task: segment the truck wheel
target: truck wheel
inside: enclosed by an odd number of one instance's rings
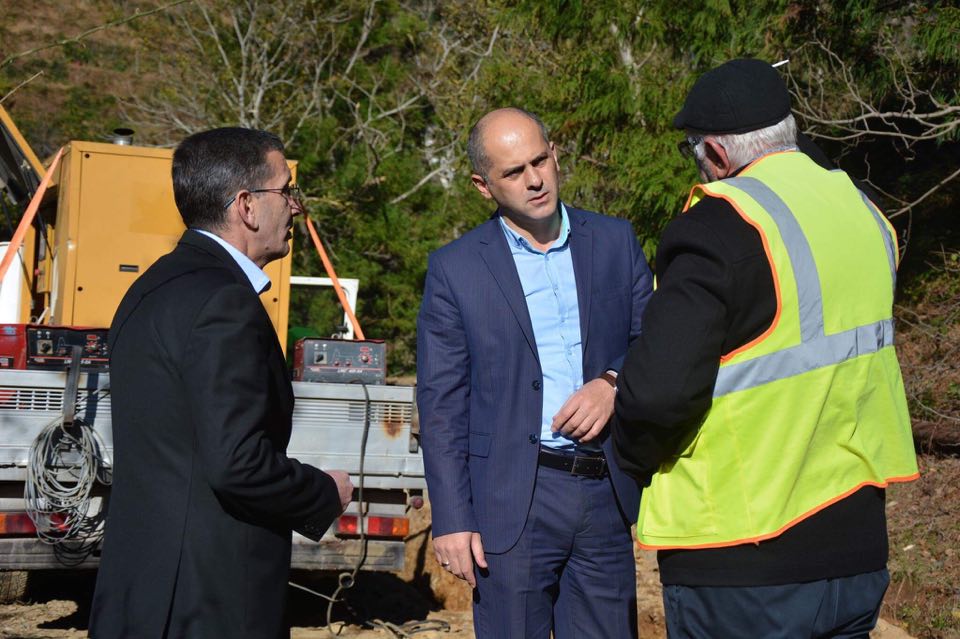
[[[22,600],[26,594],[28,578],[28,571],[18,571],[0,571],[0,604],[10,604]]]

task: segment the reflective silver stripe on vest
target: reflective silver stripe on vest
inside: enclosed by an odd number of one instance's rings
[[[720,367],[712,396],[718,397],[798,375],[827,366],[835,365],[862,355],[874,353],[893,344],[893,319],[887,319],[831,335],[824,335],[823,303],[819,277],[809,244],[791,210],[770,188],[755,178],[738,177],[724,181],[749,195],[771,216],[778,228],[794,273],[797,287],[801,334],[801,341],[799,345],[738,363]],[[893,274],[895,274],[895,262],[892,238],[875,208],[864,195],[864,200],[880,227]]]
[[[755,178],[747,177],[734,177],[724,182],[744,192],[755,200],[773,219],[783,240],[793,271],[797,287],[801,337],[804,342],[824,334],[822,295],[819,277],[809,244],[794,215],[782,199],[767,186]]]
[[[862,326],[839,333],[818,337],[795,346],[750,360],[720,368],[713,394],[717,397],[752,388],[774,381],[791,377],[823,367],[835,365],[862,355],[874,353],[893,344],[893,319],[886,319],[879,322]]]
[[[896,262],[896,248],[893,237],[883,219],[882,215],[865,194],[860,192],[861,197],[867,207],[871,212],[875,220],[879,227],[881,235],[886,251],[890,268],[893,286],[895,290],[896,284],[897,269]]]

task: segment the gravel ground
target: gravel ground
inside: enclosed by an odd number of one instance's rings
[[[291,588],[292,639],[326,639],[330,637],[349,639],[391,638],[405,635],[389,630],[390,626],[419,639],[439,639],[449,637],[474,638],[470,610],[435,609],[440,603],[424,596],[412,585],[394,576],[382,575],[366,575],[348,597],[351,608],[372,620],[373,629],[336,621],[332,624],[333,634],[326,629],[326,603],[312,596]],[[95,575],[88,573],[47,574],[31,582],[27,603],[0,606],[0,639],[78,639],[86,636],[86,626]],[[665,637],[656,564],[652,553],[640,553],[638,557],[638,599],[641,639],[659,639]],[[294,573],[295,580],[321,592],[330,592],[334,583],[331,578],[313,578],[309,575]],[[882,621],[872,639],[910,639],[906,633]],[[446,592],[452,606],[461,600],[458,584],[456,593]]]
[[[436,567],[428,534],[429,510],[429,505],[414,516],[407,554],[407,570],[400,575],[365,573],[358,579],[356,587],[345,594],[346,604],[334,607],[332,633],[326,629],[327,603],[313,595],[291,588],[289,602],[293,639],[324,639],[333,636],[348,639],[370,639],[409,636],[419,639],[437,639],[448,637],[473,638],[469,588]],[[77,639],[85,636],[95,576],[91,571],[75,572],[39,573],[31,576],[25,603],[0,606],[0,639]],[[663,639],[665,635],[659,580],[654,553],[637,550],[638,616],[641,639]],[[290,580],[321,593],[331,593],[336,586],[335,576],[294,571]],[[882,620],[872,639],[910,639],[904,631]],[[357,624],[360,619],[369,619],[367,628]],[[926,635],[949,637],[954,635]]]

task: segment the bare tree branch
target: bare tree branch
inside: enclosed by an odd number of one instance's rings
[[[884,53],[892,90],[881,107],[881,98],[875,98],[858,82],[854,68],[833,51],[827,43],[817,40],[806,43],[793,53],[795,57],[806,61],[793,67],[802,70],[802,76],[788,70],[788,79],[794,100],[794,111],[807,125],[806,132],[810,137],[842,142],[851,146],[861,140],[883,138],[891,139],[904,157],[911,158],[913,146],[921,142],[948,140],[960,130],[960,105],[943,102],[932,89],[920,89],[914,79],[916,73],[898,44],[883,37],[876,47]],[[893,195],[867,180],[873,187],[900,206],[888,216],[894,218],[908,213],[946,185],[960,178],[960,170],[956,170],[939,181],[924,193],[912,199]],[[891,97],[898,104],[890,108]],[[869,173],[870,162],[865,159]]]
[[[957,170],[939,182],[919,197],[906,205],[890,214],[888,217],[892,219],[897,217],[911,210],[918,205],[924,200],[949,182],[959,177],[960,177],[960,169]]]
[[[388,203],[392,204],[396,204],[406,199],[412,195],[435,176],[441,173],[444,169],[444,167],[437,167],[424,176],[410,189],[401,195],[394,198]]]
[[[192,0],[176,0],[167,4],[148,11],[142,12],[138,9],[130,16],[96,26],[71,37],[59,40],[8,56],[0,62],[0,69],[20,58],[48,49],[76,43],[95,33],[145,17],[162,12],[174,7]]]
[[[901,109],[880,109],[858,84],[849,65],[821,41],[812,41],[801,46],[794,55],[798,56],[810,49],[814,50],[809,70],[804,77],[814,90],[802,87],[800,78],[788,70],[795,111],[806,123],[814,125],[807,132],[812,137],[847,142],[866,137],[891,137],[908,148],[916,142],[943,139],[960,128],[960,105],[943,104],[931,91],[918,89],[913,83],[912,72],[898,50],[891,48],[888,61],[893,82],[901,102]],[[840,83],[843,97],[858,111],[846,117],[836,117],[842,105],[828,103],[824,96],[832,94],[827,83]],[[825,59],[825,65],[818,64],[819,59]],[[921,104],[930,105],[924,109]]]
[[[0,100],[0,104],[2,104],[17,91],[21,88],[39,77],[43,75],[43,71],[37,71],[34,75],[27,79],[21,82],[3,96]]]

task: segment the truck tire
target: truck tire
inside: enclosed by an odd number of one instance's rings
[[[0,571],[0,604],[10,604],[22,600],[26,594],[29,571],[12,570],[14,571]]]

